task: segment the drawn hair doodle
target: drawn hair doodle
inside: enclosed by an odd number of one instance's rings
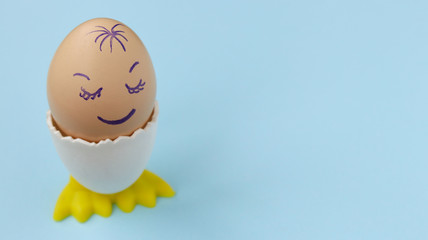
[[[124,26],[121,24],[116,24],[109,30],[106,28],[102,26],[95,26],[102,29],[95,30],[90,32],[91,33],[88,34],[97,32],[100,33],[95,39],[95,44],[101,37],[105,37],[101,40],[100,44],[100,48],[99,46],[100,51],[102,51],[102,47],[105,40],[109,38],[110,38],[110,52],[112,52],[113,43],[113,39],[115,39],[122,47],[125,52],[126,52],[126,49],[124,45],[120,39],[118,38],[120,37],[127,41],[128,41],[126,37],[121,34],[126,32],[119,30],[120,31],[116,31],[115,28],[118,26]]]

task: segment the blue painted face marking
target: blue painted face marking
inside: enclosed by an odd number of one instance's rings
[[[87,101],[89,98],[93,100],[97,97],[101,97],[101,92],[103,89],[104,88],[99,88],[95,93],[91,93],[87,91],[82,87],[81,86],[82,93],[79,94],[79,96],[83,98],[83,99]]]
[[[99,116],[96,117],[101,121],[101,122],[112,125],[116,125],[121,124],[125,122],[131,118],[134,114],[136,111],[136,109],[132,109],[127,116],[124,117],[120,119],[116,120],[106,120]]]
[[[131,87],[127,84],[125,84],[126,88],[127,88],[129,93],[131,94],[138,93],[143,90],[144,90],[145,82],[143,83],[141,78],[139,82],[136,87]]]
[[[76,73],[72,75],[75,76],[80,76],[85,78],[89,81],[90,80],[89,76],[86,75],[82,73]]]
[[[105,37],[101,40],[100,45],[100,47],[99,48],[102,53],[102,48],[103,44],[106,39],[110,38],[110,52],[112,52],[113,44],[112,46],[113,40],[113,39],[117,41],[122,47],[122,48],[126,53],[126,49],[119,37],[120,37],[127,41],[128,43],[128,39],[121,33],[124,33],[124,31],[119,31],[113,30],[118,26],[124,26],[121,24],[116,24],[109,30],[106,28],[102,26],[97,26],[95,27],[102,28],[90,32],[87,34],[96,33],[101,33],[96,37],[95,42],[95,44],[100,37]]]
[[[129,71],[129,73],[133,73],[132,72],[136,65],[137,65],[140,63],[138,61],[134,62],[134,63],[131,67]]]

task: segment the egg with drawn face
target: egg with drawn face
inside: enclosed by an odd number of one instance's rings
[[[149,121],[154,109],[156,90],[156,81],[153,66],[149,55],[145,47],[137,35],[128,27],[122,23],[112,19],[98,18],[83,23],[70,32],[57,49],[50,66],[47,81],[47,90],[48,100],[54,124],[60,130],[63,135],[81,139],[91,142],[98,142],[105,139],[113,140],[121,136],[129,136],[136,130],[143,127]]]

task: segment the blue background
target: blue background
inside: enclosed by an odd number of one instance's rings
[[[5,239],[381,239],[428,239],[428,150],[427,146],[428,4],[424,1],[224,1],[77,1],[27,2],[2,0],[0,8],[1,131],[0,194],[0,238]],[[178,193],[173,199],[159,199],[157,207],[150,209],[139,206],[130,214],[123,213],[116,206],[111,217],[106,219],[96,215],[83,225],[71,217],[58,223],[51,219],[57,197],[68,181],[68,173],[56,153],[45,122],[48,105],[46,95],[46,76],[51,59],[61,41],[76,25],[95,17],[109,17],[124,22],[138,34],[150,52],[157,74],[160,115],[157,141],[148,168],[168,181]]]

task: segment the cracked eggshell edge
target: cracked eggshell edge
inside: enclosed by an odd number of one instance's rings
[[[138,129],[130,136],[121,136],[113,140],[107,139],[96,143],[86,141],[82,139],[69,136],[64,137],[54,126],[52,120],[51,112],[47,111],[47,122],[57,153],[72,176],[81,184],[90,190],[98,193],[107,194],[117,193],[127,188],[137,180],[144,170],[153,150],[156,134],[159,109],[157,100],[155,102],[154,113],[151,121],[147,123],[144,129]]]

